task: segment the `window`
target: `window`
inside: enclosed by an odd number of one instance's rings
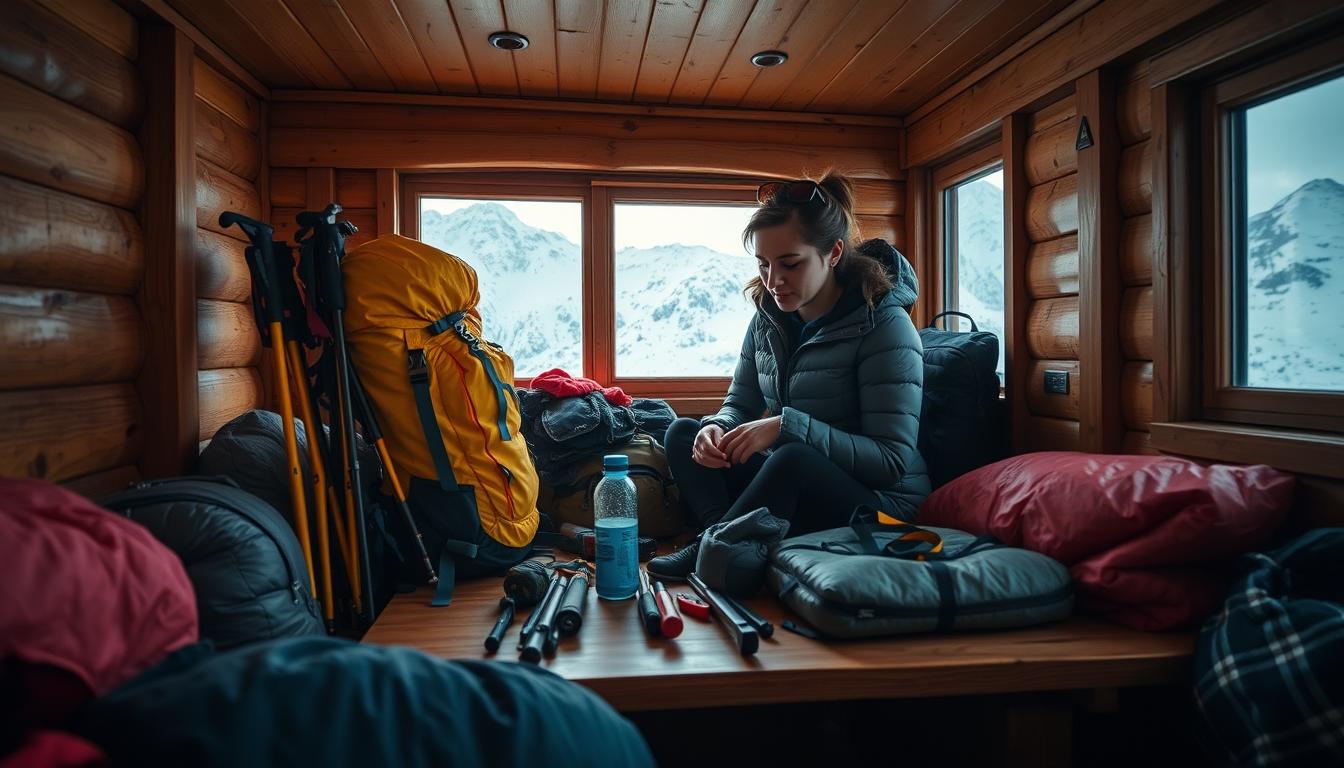
[[[755,183],[729,179],[666,177],[622,178],[563,173],[465,173],[404,174],[402,184],[402,233],[464,258],[478,273],[485,335],[515,358],[515,384],[525,386],[533,376],[553,366],[623,388],[632,395],[666,398],[688,412],[705,413],[718,406],[736,365],[744,333],[754,310],[742,291],[755,272],[755,260],[742,248],[741,233],[754,208]]]
[[[419,198],[418,230],[421,241],[460,257],[473,267],[478,277],[484,337],[503,346],[514,359],[516,378],[529,378],[555,366],[579,375],[582,371],[582,202],[436,197]]]
[[[958,311],[971,316],[979,330],[994,333],[999,339],[998,375],[1002,383],[1005,373],[1004,327],[1005,323],[1005,272],[1003,171],[994,146],[947,164],[934,173],[936,236],[935,252],[942,258],[935,272],[941,276],[941,294],[933,312]],[[970,331],[972,326],[962,318],[950,316],[942,320],[949,330]]]
[[[744,333],[755,310],[742,289],[756,273],[755,260],[745,251],[740,237],[755,207],[738,205],[715,206],[640,202],[615,202],[614,207],[615,305],[616,374],[621,377],[722,377],[735,369]]]
[[[1344,80],[1336,57],[1326,46],[1314,46],[1205,88],[1206,182],[1212,192],[1206,217],[1205,268],[1203,415],[1216,420],[1317,429],[1344,429],[1344,266],[1344,149],[1338,143],[1338,126],[1344,122]]]
[[[1229,117],[1232,196],[1232,299],[1231,358],[1233,387],[1344,391],[1344,335],[1334,331],[1344,328],[1344,148],[1339,147],[1338,132],[1344,123],[1344,76],[1232,110]]]

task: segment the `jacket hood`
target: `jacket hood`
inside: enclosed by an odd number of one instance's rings
[[[887,270],[893,284],[891,296],[897,304],[904,308],[908,308],[915,303],[918,297],[918,279],[914,269],[902,253],[884,240],[875,238],[867,241],[858,246],[856,252],[879,261]]]

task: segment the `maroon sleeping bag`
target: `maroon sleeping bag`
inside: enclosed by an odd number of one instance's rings
[[[106,510],[76,494],[44,481],[0,479],[0,624],[0,659],[17,659],[33,672],[53,668],[74,676],[94,695],[106,693],[163,659],[172,651],[196,641],[198,631],[194,592],[178,557],[140,525]]]
[[[1017,456],[971,471],[934,492],[919,510],[919,523],[960,529],[1049,555],[1067,565],[1075,581],[1080,606],[1132,627],[1153,631],[1191,625],[1203,619],[1221,603],[1228,583],[1225,568],[1233,556],[1267,544],[1291,505],[1294,477],[1267,466],[1202,465],[1188,460],[1163,456],[1103,455],[1072,452],[1042,452]]]

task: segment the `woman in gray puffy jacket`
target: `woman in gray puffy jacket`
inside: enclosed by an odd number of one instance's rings
[[[763,507],[791,522],[790,535],[846,525],[856,505],[870,505],[898,519],[911,520],[931,486],[917,446],[923,375],[922,343],[907,311],[917,297],[917,281],[910,265],[894,249],[895,282],[880,261],[858,252],[849,239],[854,227],[852,183],[843,176],[828,174],[819,181],[804,180],[764,183],[757,194],[761,204],[744,231],[744,241],[757,255],[759,274],[745,289],[758,309],[747,331],[730,388],[719,412],[698,421],[682,417],[669,427],[665,440],[668,462],[692,521],[701,528]],[[682,579],[694,569],[698,546],[693,545],[648,562],[649,573],[665,579]]]

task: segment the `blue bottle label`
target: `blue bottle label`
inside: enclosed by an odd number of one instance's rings
[[[596,521],[596,590],[599,597],[614,600],[621,600],[633,597],[638,587],[637,518],[604,518]]]

